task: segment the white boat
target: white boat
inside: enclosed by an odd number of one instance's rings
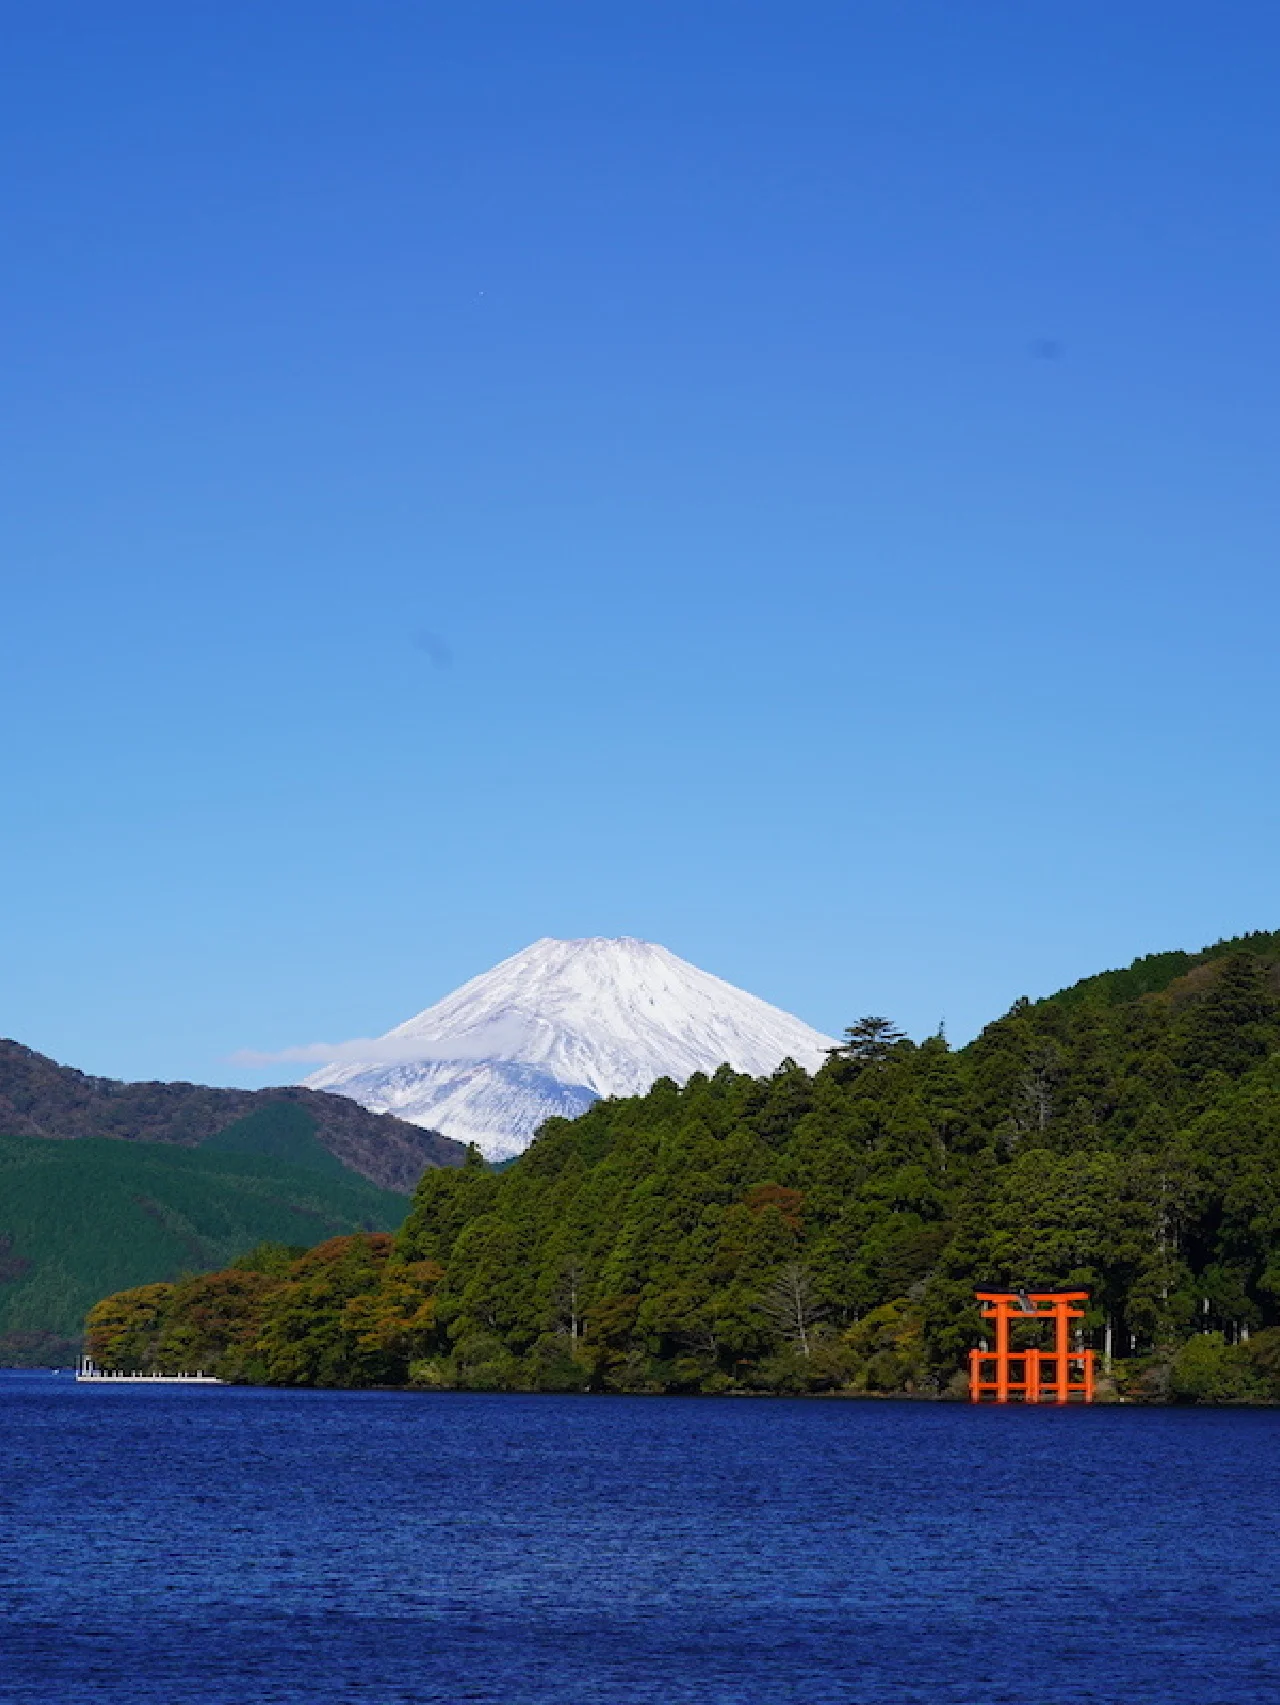
[[[136,1384],[149,1386],[162,1384],[166,1385],[181,1384],[220,1385],[224,1383],[221,1379],[200,1371],[193,1373],[167,1374],[140,1371],[122,1372],[100,1369],[88,1355],[81,1357],[75,1375],[76,1383],[84,1383],[108,1385]]]

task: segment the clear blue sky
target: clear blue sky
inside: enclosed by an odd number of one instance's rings
[[[1147,952],[1277,924],[1277,459],[1280,419],[1280,15],[1267,3],[584,3],[48,2],[4,7],[0,72],[1,702],[0,1031],[99,1073],[251,1081],[230,1054],[381,1031],[541,934],[646,936],[834,1032],[868,1010],[961,1039],[1011,1003]]]

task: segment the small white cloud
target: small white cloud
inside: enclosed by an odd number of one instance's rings
[[[358,1038],[336,1043],[318,1042],[271,1051],[240,1049],[229,1057],[232,1064],[255,1068],[294,1063],[316,1066],[353,1064],[368,1065],[444,1062],[519,1057],[527,1046],[533,1025],[519,1016],[504,1015],[456,1037],[429,1040],[418,1037],[389,1035],[378,1038]]]
[[[388,1055],[378,1053],[382,1045],[377,1039],[355,1039],[351,1041],[333,1044],[320,1042],[288,1047],[272,1051],[241,1049],[228,1056],[231,1063],[251,1067],[263,1067],[286,1063],[320,1064],[383,1060],[389,1059]]]

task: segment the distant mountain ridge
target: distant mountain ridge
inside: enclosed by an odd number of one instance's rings
[[[12,1040],[0,1039],[0,1134],[65,1140],[98,1137],[166,1143],[192,1149],[233,1125],[273,1107],[291,1106],[305,1118],[317,1143],[346,1168],[385,1190],[409,1192],[427,1167],[461,1165],[466,1147],[436,1131],[388,1114],[373,1113],[348,1098],[294,1085],[254,1090],[209,1087],[182,1082],[125,1082],[83,1074]]]
[[[476,1143],[491,1160],[521,1153],[545,1118],[580,1114],[599,1097],[639,1095],[664,1075],[680,1082],[726,1063],[738,1071],[764,1075],[789,1057],[810,1070],[820,1066],[833,1041],[784,1011],[702,970],[656,944],[627,937],[567,940],[543,938],[376,1040],[368,1060],[334,1062],[306,1078],[307,1087],[349,1095],[362,1104]]]

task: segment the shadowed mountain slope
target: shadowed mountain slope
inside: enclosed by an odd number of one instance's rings
[[[11,1040],[0,1039],[0,1134],[60,1139],[104,1138],[174,1144],[190,1149],[248,1119],[258,1119],[260,1141],[269,1143],[270,1118],[277,1122],[283,1143],[286,1118],[295,1143],[309,1135],[314,1147],[384,1190],[409,1192],[425,1168],[460,1165],[465,1156],[465,1145],[389,1114],[375,1114],[344,1096],[293,1086],[253,1090],[211,1087],[179,1082],[125,1082],[83,1074]]]

